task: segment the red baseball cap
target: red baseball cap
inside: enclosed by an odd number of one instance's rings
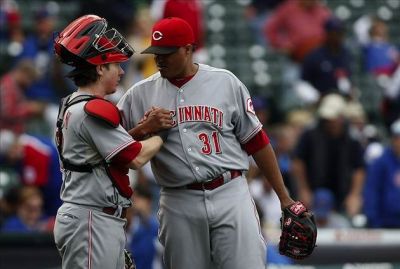
[[[193,31],[190,25],[184,20],[180,18],[174,17],[168,17],[157,22],[153,27],[152,31],[152,35],[151,46],[140,53],[143,54],[169,54],[174,52],[178,50],[179,48],[188,44],[193,44],[195,41]]]

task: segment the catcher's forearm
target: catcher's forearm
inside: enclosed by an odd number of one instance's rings
[[[285,187],[283,179],[276,159],[275,154],[270,143],[268,145],[254,154],[253,157],[259,168],[263,173],[273,188],[280,200],[282,208],[283,208],[295,202],[290,198],[290,197],[286,187]]]
[[[149,161],[160,149],[163,143],[163,141],[160,136],[154,136],[142,141],[141,140],[142,147],[138,155],[131,162],[129,166],[132,169],[137,169],[141,167]]]

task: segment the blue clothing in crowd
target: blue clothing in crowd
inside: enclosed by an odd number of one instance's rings
[[[340,51],[336,53],[332,53],[327,47],[321,47],[316,49],[306,56],[302,66],[302,79],[309,82],[314,87],[322,94],[326,94],[332,92],[337,92],[339,88],[337,83],[339,76],[344,74],[349,78],[351,74],[351,70],[350,66],[351,60],[350,54],[346,48],[342,47]]]
[[[137,269],[153,269],[153,263],[156,257],[157,253],[156,249],[156,245],[158,233],[158,222],[157,217],[153,216],[145,221],[139,217],[135,217],[133,224],[132,222],[133,227],[132,232],[132,236],[130,246],[130,250],[135,261]]]
[[[364,189],[364,211],[367,217],[369,227],[376,228],[400,228],[400,158],[396,156],[394,152],[391,148],[387,148],[382,155],[373,162],[368,168],[367,176]]]
[[[21,54],[17,60],[26,58],[34,60],[35,65],[39,72],[40,77],[32,86],[28,88],[26,94],[30,99],[41,100],[48,102],[57,103],[59,102],[59,98],[53,85],[51,72],[53,72],[54,54],[53,39],[51,38],[45,41],[40,40],[37,36],[31,35],[25,41],[23,45],[23,50]]]
[[[39,227],[35,227],[33,228],[29,227],[25,224],[22,221],[18,216],[12,216],[7,219],[4,223],[1,228],[1,232],[6,233],[26,233],[39,232],[43,230],[43,229]],[[43,216],[42,219],[43,222],[46,222],[46,217]]]
[[[396,62],[395,55],[398,53],[396,47],[386,42],[373,42],[364,48],[363,51],[365,63],[365,67],[366,71],[371,72],[376,72],[393,71],[397,64]]]
[[[289,258],[280,254],[276,246],[267,245],[267,254],[266,256],[267,264],[278,264],[282,265],[293,264],[293,261]]]

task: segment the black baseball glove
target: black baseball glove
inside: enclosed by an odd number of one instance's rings
[[[136,269],[136,265],[132,256],[130,252],[125,249],[124,249],[125,265],[124,269]]]
[[[315,222],[314,217],[301,202],[298,201],[282,210],[281,227],[282,231],[279,244],[279,250],[280,254],[296,259],[304,259],[312,253],[316,245],[317,229]]]

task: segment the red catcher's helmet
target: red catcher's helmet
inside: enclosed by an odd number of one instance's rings
[[[54,44],[55,52],[63,63],[74,66],[82,65],[86,63],[97,65],[115,62],[122,62],[127,60],[133,55],[134,51],[132,47],[127,42],[123,36],[114,28],[107,29],[107,22],[105,19],[95,15],[85,15],[73,21],[56,37]]]

